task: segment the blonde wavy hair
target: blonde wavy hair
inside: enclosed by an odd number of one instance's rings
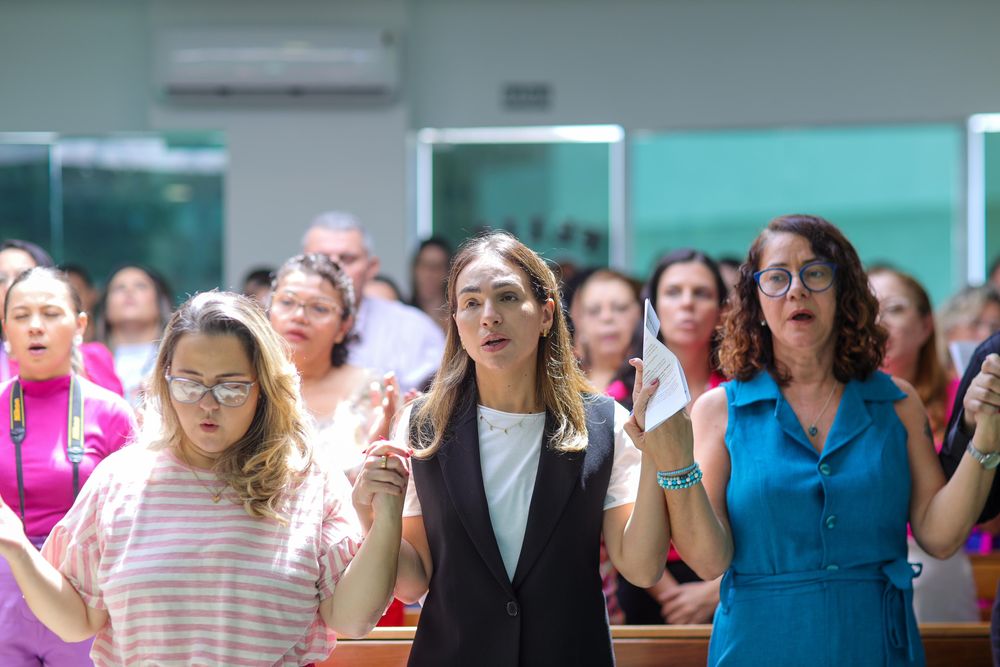
[[[558,282],[542,258],[512,235],[501,231],[493,231],[470,239],[459,250],[452,264],[447,282],[447,296],[450,314],[443,357],[440,368],[426,397],[414,409],[412,424],[415,430],[414,455],[419,458],[430,458],[440,449],[450,420],[457,411],[468,407],[477,394],[475,387],[475,364],[462,346],[454,317],[457,302],[456,283],[459,275],[474,259],[491,254],[520,270],[528,277],[531,293],[540,305],[551,299],[555,302],[553,323],[547,337],[539,339],[536,361],[536,393],[556,423],[549,446],[559,452],[575,452],[584,450],[588,444],[583,397],[592,390],[576,361],[562,308]]]
[[[272,328],[260,307],[245,296],[223,292],[206,292],[193,296],[175,312],[167,324],[143,408],[143,426],[138,441],[151,448],[178,448],[182,437],[182,428],[171,403],[167,379],[177,344],[186,335],[234,336],[239,340],[253,366],[259,391],[255,414],[245,434],[223,452],[212,469],[236,493],[250,517],[283,521],[281,510],[283,501],[299,484],[314,463],[310,445],[310,431],[300,398],[298,373],[290,358],[286,344]]]

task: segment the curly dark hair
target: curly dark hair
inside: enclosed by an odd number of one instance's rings
[[[296,255],[284,262],[274,275],[271,285],[271,296],[268,301],[268,312],[270,308],[270,302],[280,283],[289,273],[298,272],[319,276],[339,292],[343,301],[343,311],[342,318],[346,320],[355,314],[355,301],[352,281],[338,264],[327,255],[320,253]],[[336,368],[345,364],[348,357],[348,345],[356,339],[356,335],[352,328],[340,343],[335,343],[331,350],[331,365]]]
[[[722,343],[719,354],[723,374],[745,382],[762,370],[768,370],[780,386],[792,380],[789,370],[779,365],[774,358],[771,330],[760,323],[764,320],[754,274],[760,267],[762,254],[769,239],[780,233],[796,234],[807,240],[816,257],[836,264],[835,283],[837,303],[836,328],[833,369],[836,380],[845,383],[853,379],[863,380],[881,366],[889,333],[877,323],[878,303],[871,291],[866,274],[854,248],[837,227],[821,217],[794,213],[773,219],[754,241],[740,270],[739,281],[735,289],[736,296],[724,318]]]

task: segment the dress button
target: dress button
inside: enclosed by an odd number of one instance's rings
[[[828,476],[832,473],[831,468],[828,463],[823,463],[819,465],[819,471],[823,476]]]
[[[519,607],[516,601],[508,601],[505,608],[508,615],[512,617],[516,617],[519,612]]]
[[[830,515],[825,519],[825,524],[828,529],[832,529],[835,527],[837,519],[835,515]]]
[[[834,571],[839,570],[839,566],[835,564],[831,564],[826,567],[826,570],[830,571]]]

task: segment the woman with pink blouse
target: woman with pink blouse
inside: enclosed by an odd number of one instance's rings
[[[74,369],[73,359],[88,318],[64,275],[47,268],[30,268],[14,280],[5,298],[3,313],[6,353],[17,363],[18,375],[0,385],[0,424],[10,427],[0,429],[0,499],[15,511],[27,537],[24,548],[35,551],[69,509],[99,462],[125,444],[134,429],[131,409],[122,398],[80,376]],[[48,630],[28,608],[5,561],[0,560],[0,663],[6,667],[90,665],[90,641],[67,643]]]

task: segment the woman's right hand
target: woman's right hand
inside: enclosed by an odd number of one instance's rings
[[[645,431],[645,422],[646,410],[651,398],[658,388],[657,381],[645,385],[643,378],[643,363],[641,359],[636,358],[628,361],[636,370],[635,383],[633,393],[633,412],[624,429],[636,447],[652,458],[658,470],[671,470],[685,467],[693,461],[693,439],[691,422],[686,409],[682,409],[651,431]]]
[[[367,451],[367,456],[353,487],[352,500],[366,534],[376,520],[400,519],[410,472],[409,461],[411,450],[388,441],[380,441],[372,445]]]
[[[0,497],[0,556],[8,559],[29,544],[25,535],[21,520],[9,506]]]
[[[970,384],[963,399],[963,418],[968,431],[978,430],[981,421],[991,415],[995,416],[1000,408],[1000,356],[994,353],[987,356],[984,360],[979,371]],[[987,451],[996,451],[999,447],[990,447]]]

